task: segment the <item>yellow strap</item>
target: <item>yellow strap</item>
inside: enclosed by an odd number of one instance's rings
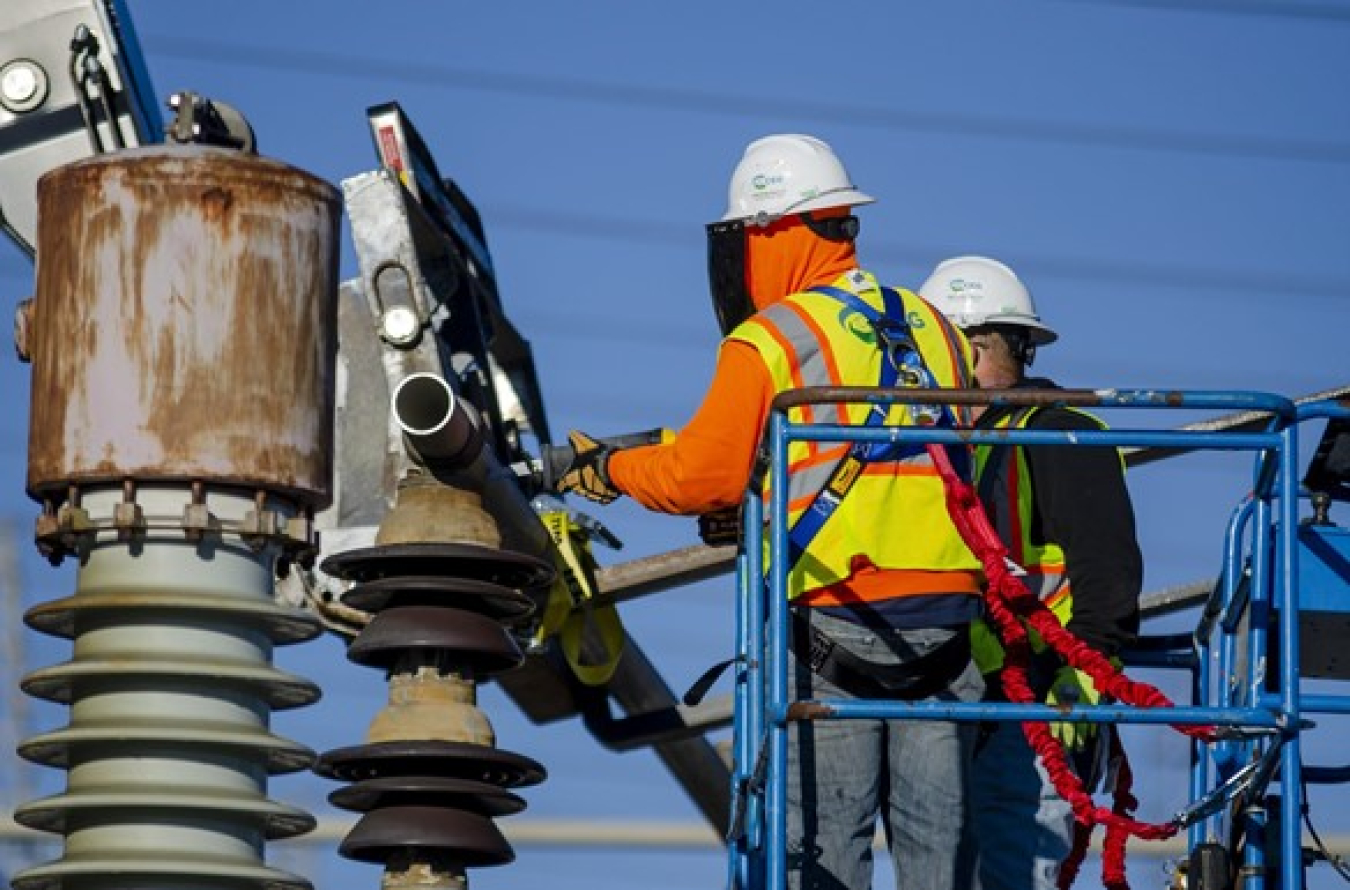
[[[555,542],[556,579],[550,591],[534,642],[539,644],[556,635],[565,658],[577,679],[588,686],[601,686],[611,679],[622,653],[625,636],[616,608],[611,604],[597,608],[591,603],[596,591],[595,562],[590,552],[588,539],[582,527],[573,521],[568,510],[544,512],[540,517]],[[586,661],[582,648],[589,627],[592,632],[588,638],[600,640],[605,655],[597,662]]]

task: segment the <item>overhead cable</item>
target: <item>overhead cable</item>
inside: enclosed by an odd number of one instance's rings
[[[1135,259],[1086,259],[1016,251],[1019,267],[1034,271],[1036,275],[1152,286],[1260,294],[1264,296],[1350,298],[1350,278],[1327,273],[1295,274],[1283,269],[1269,271],[1227,267],[1222,268],[1174,265]],[[483,208],[494,224],[580,238],[652,244],[679,245],[701,250],[704,245],[701,228],[664,222],[547,211],[536,208],[491,205]],[[928,262],[927,258],[953,255],[962,251],[955,245],[920,245],[870,238],[865,245],[866,256],[878,260]]]
[[[1335,4],[1285,1],[1274,3],[1261,0],[1095,0],[1096,4],[1143,8],[1173,12],[1255,16],[1277,18],[1350,22],[1350,7]],[[1076,5],[1082,5],[1083,0],[1069,0]]]
[[[1268,297],[1343,299],[1350,297],[1350,277],[1323,272],[1295,274],[1285,270],[1263,270],[1228,267],[1185,266],[1134,259],[1082,258],[1023,251],[1003,250],[1018,257],[1019,266],[1040,276],[1148,287],[1167,287]],[[495,230],[506,229],[588,240],[703,250],[705,244],[699,225],[551,211],[543,208],[484,204],[481,208]],[[954,255],[964,250],[958,245],[924,245],[870,238],[865,251],[872,260],[925,264],[933,257]],[[0,279],[31,279],[32,269],[0,267]]]
[[[835,100],[814,102],[798,98],[788,100],[659,86],[645,86],[548,74],[525,74],[432,63],[355,57],[345,53],[245,45],[176,35],[148,34],[142,41],[159,57],[234,67],[240,65],[370,81],[376,78],[413,84],[424,89],[455,89],[608,105],[622,105],[749,118],[780,118],[786,115],[798,120],[838,125],[1122,149],[1174,152],[1238,158],[1342,164],[1350,163],[1350,145],[1347,141],[1248,134],[1214,134],[1085,122],[1072,122],[888,108],[842,104]]]

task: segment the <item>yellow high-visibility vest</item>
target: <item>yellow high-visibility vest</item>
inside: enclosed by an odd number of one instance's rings
[[[977,490],[991,523],[1009,550],[1009,558],[1026,572],[1019,578],[1066,626],[1073,614],[1073,601],[1062,548],[1054,542],[1035,540],[1032,535],[1035,512],[1034,491],[1023,446],[979,444],[975,450],[975,477]],[[997,636],[983,620],[972,624],[972,651],[977,664],[985,674],[1003,667],[1004,652]],[[1002,416],[990,427],[996,429],[1025,429],[1039,408],[1029,405]],[[1087,412],[1069,408],[1086,417],[1102,429],[1107,427],[1100,419]],[[1033,631],[1031,641],[1034,651],[1041,651],[1045,644]]]
[[[864,556],[879,568],[936,571],[979,571],[979,563],[960,537],[947,512],[943,482],[923,450],[909,458],[865,464],[860,476],[802,556],[788,580],[788,598],[841,581],[851,575],[856,557]],[[776,392],[815,386],[876,386],[883,357],[870,322],[860,313],[827,294],[808,291],[790,296],[751,317],[728,336],[755,347],[768,369]],[[901,290],[901,295],[912,337],[937,387],[969,387],[969,347],[961,333],[937,310],[915,294]],[[789,523],[794,523],[829,479],[850,445],[798,441],[789,444]],[[806,405],[789,411],[790,422],[863,425],[871,405]],[[875,277],[857,270],[840,277],[832,286],[848,290],[881,312],[883,299]],[[910,424],[910,406],[894,405],[886,424]],[[957,408],[962,424],[966,413]]]

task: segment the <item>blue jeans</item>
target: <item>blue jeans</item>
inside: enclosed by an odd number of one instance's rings
[[[971,829],[979,857],[978,890],[1055,890],[1061,864],[1072,846],[1073,817],[1070,805],[1057,793],[1017,722],[998,722],[993,733],[982,740],[974,759]]]
[[[788,887],[792,890],[871,890],[873,866],[872,846],[879,817],[894,865],[897,890],[965,890],[972,880],[973,862],[960,856],[971,757],[977,726],[971,723],[904,720],[823,720],[790,723],[788,739],[787,817]],[[877,631],[830,616],[811,614],[811,622],[837,644],[874,663],[901,663],[928,653],[957,634],[969,633],[966,627]],[[796,698],[853,699],[790,656],[789,671]],[[972,662],[947,689],[932,698],[947,701],[979,701],[984,681]]]

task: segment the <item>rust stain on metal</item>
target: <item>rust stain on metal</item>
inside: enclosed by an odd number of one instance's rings
[[[206,189],[201,195],[201,202],[205,219],[214,223],[221,223],[226,217],[234,201],[232,193],[228,190],[217,186]]]
[[[202,147],[155,147],[59,167],[39,182],[39,269],[33,340],[34,367],[28,491],[35,496],[69,482],[190,479],[284,491],[320,508],[330,500],[332,417],[335,364],[339,195],[326,183],[274,161]]]
[[[29,298],[20,301],[16,309],[14,321],[14,340],[16,353],[20,361],[27,363],[31,360],[30,342],[33,312],[33,300]]]
[[[786,718],[789,722],[796,721],[810,721],[818,719],[826,719],[834,715],[835,709],[816,702],[807,701],[790,704],[787,709]]]
[[[779,393],[771,404],[772,409],[783,411],[808,405],[835,403],[860,404],[882,402],[902,404],[942,404],[968,406],[1001,405],[1040,406],[1061,405],[1080,407],[1102,406],[1106,401],[1101,394],[1089,390],[1073,389],[1039,389],[997,390],[948,388],[916,389],[873,387],[806,387]]]

